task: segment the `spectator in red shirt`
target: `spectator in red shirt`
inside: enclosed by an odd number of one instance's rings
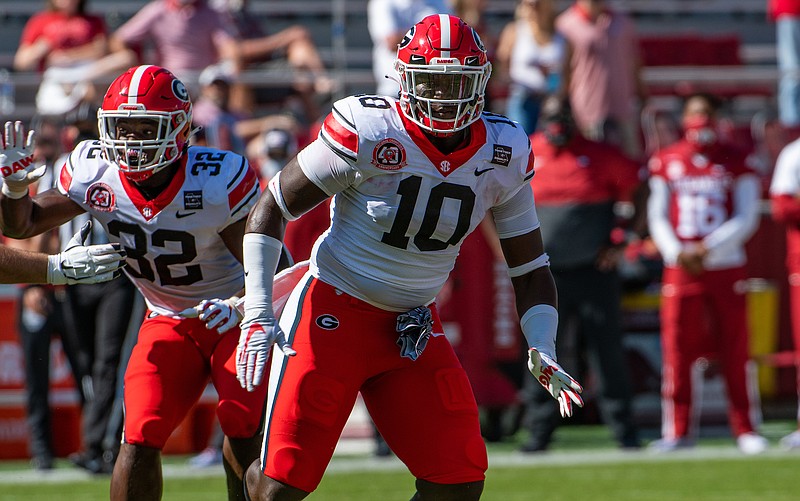
[[[578,132],[568,104],[555,97],[549,97],[543,104],[541,131],[531,135],[531,146],[535,153],[533,187],[545,250],[550,257],[550,266],[559,294],[559,314],[557,345],[559,361],[570,374],[581,371],[582,350],[599,381],[598,394],[601,414],[621,449],[640,447],[638,433],[632,418],[632,387],[623,348],[620,306],[621,282],[615,266],[623,248],[610,237],[617,224],[614,209],[617,202],[632,203],[640,182],[638,165],[613,146],[588,140]],[[531,436],[522,447],[522,452],[539,452],[547,449],[559,421],[557,407],[539,396],[526,382],[526,415],[523,421]]]
[[[15,54],[13,66],[18,71],[43,70],[51,66],[70,66],[75,63],[93,60],[105,55],[107,50],[107,32],[105,22],[101,16],[86,14],[86,0],[48,0],[46,10],[33,15],[25,25],[18,50]]]
[[[62,115],[78,107],[82,102],[91,101],[95,94],[91,79],[102,73],[95,62],[107,54],[108,46],[106,25],[103,17],[86,14],[86,0],[48,0],[46,9],[31,17],[24,28],[18,49],[15,54],[13,65],[16,71],[42,71],[43,75],[36,97],[37,113],[41,115]]]

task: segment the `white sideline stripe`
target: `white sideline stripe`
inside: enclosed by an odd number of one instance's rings
[[[747,460],[756,457],[743,455],[735,446],[699,446],[689,450],[676,451],[669,453],[656,453],[645,449],[641,451],[591,451],[553,452],[542,454],[527,454],[516,452],[493,453],[489,455],[489,470],[507,467],[536,466],[536,469],[571,467],[577,465],[676,462],[700,462],[712,459]],[[61,468],[46,472],[42,472],[29,469],[24,470],[0,472],[0,484],[22,484],[63,483],[94,480],[105,478],[110,482],[110,477],[98,477],[78,469]],[[366,471],[406,471],[405,465],[396,457],[384,458],[367,457],[348,458],[343,454],[336,454],[325,475]],[[165,479],[174,478],[221,477],[224,475],[221,465],[205,468],[198,468],[186,464],[163,465],[163,475]],[[796,451],[788,452],[774,446],[763,454],[756,456],[761,460],[782,460],[788,457],[800,458]],[[352,440],[352,449],[358,449],[359,454],[370,454],[373,446],[372,439]]]

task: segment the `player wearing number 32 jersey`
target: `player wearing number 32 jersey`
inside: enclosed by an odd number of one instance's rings
[[[242,470],[258,457],[259,427],[266,389],[249,393],[238,384],[235,375],[236,324],[239,318],[233,304],[243,292],[242,241],[246,218],[260,193],[256,175],[244,158],[232,152],[188,145],[191,125],[191,104],[184,85],[163,67],[141,66],[129,69],[110,85],[98,114],[100,140],[79,143],[60,170],[57,188],[30,198],[26,193],[1,198],[4,230],[20,237],[41,233],[87,211],[103,225],[111,242],[119,242],[127,254],[126,272],[143,295],[149,310],[140,330],[124,376],[124,437],[111,482],[111,500],[149,500],[161,497],[160,451],[211,380],[220,396],[216,414],[226,438],[225,455],[230,500],[240,497]]]
[[[399,98],[359,95],[336,101],[317,138],[271,180],[249,217],[244,242],[246,298],[237,357],[239,383],[251,391],[260,386],[270,348],[274,345],[262,461],[251,466],[246,476],[246,489],[251,500],[301,499],[318,486],[359,391],[385,441],[416,477],[417,499],[479,499],[488,462],[469,380],[442,331],[434,300],[453,267],[464,238],[491,212],[506,256],[529,348],[531,372],[561,405],[562,416],[571,415],[573,403],[581,406],[580,387],[555,361],[556,292],[543,249],[530,183],[533,172],[533,157],[525,130],[503,116],[483,113],[483,96],[491,68],[476,32],[457,17],[432,14],[413,27],[400,44],[396,63],[402,90]],[[286,220],[295,219],[332,195],[330,228],[315,242],[308,271],[291,293],[278,322],[272,308],[273,274]]]
[[[103,158],[99,141],[84,141],[75,148],[62,168],[57,187],[59,191],[95,217],[106,229],[112,241],[120,241],[128,252],[126,271],[143,294],[149,311],[168,317],[179,317],[179,313],[210,297],[232,297],[243,289],[243,270],[240,262],[221,242],[220,231],[246,217],[259,194],[256,175],[243,157],[230,152],[201,147],[188,147],[185,159],[164,191],[150,201],[110,162]]]

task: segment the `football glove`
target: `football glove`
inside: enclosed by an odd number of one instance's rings
[[[196,306],[182,311],[178,314],[185,318],[198,318],[206,324],[206,328],[210,330],[216,329],[219,334],[226,332],[238,324],[243,319],[243,314],[237,305],[241,300],[236,295],[228,299],[224,299],[216,298],[202,301]]]
[[[8,120],[5,124],[4,132],[0,137],[0,173],[3,179],[2,193],[11,198],[18,199],[28,194],[28,187],[44,175],[46,168],[45,163],[37,167],[34,161],[34,144],[35,134],[33,130],[29,131],[26,139],[24,126],[21,121],[12,122]]]
[[[528,368],[531,373],[548,392],[559,401],[560,413],[562,417],[572,416],[573,412],[572,406],[573,402],[579,406],[583,407],[583,401],[580,394],[583,390],[581,385],[560,367],[556,361],[545,353],[540,353],[536,348],[529,348]]]
[[[289,345],[283,332],[271,311],[247,309],[247,314],[241,325],[241,331],[237,351],[237,379],[246,391],[254,391],[256,387],[260,385],[263,379],[272,346],[276,343],[286,356],[296,356],[296,351]]]
[[[84,245],[91,230],[92,222],[88,220],[68,243],[66,248],[62,253],[48,256],[47,282],[54,285],[73,284],[92,284],[108,281],[120,275],[120,268],[124,266],[126,254],[119,244]]]

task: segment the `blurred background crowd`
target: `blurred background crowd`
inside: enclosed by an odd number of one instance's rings
[[[561,296],[560,363],[585,384],[587,404],[570,424],[604,422],[621,448],[639,448],[648,437],[662,450],[690,445],[706,425],[730,423],[734,438],[756,433],[762,418],[795,419],[797,394],[790,290],[800,285],[794,240],[796,185],[770,189],[779,155],[800,133],[800,0],[305,0],[40,0],[25,2],[0,0],[0,120],[23,120],[37,129],[40,158],[53,165],[79,141],[96,135],[95,115],[101,93],[121,69],[151,62],[168,68],[186,83],[194,102],[195,142],[244,154],[265,183],[314,136],[335,99],[357,93],[397,94],[393,65],[397,44],[410,26],[430,12],[453,12],[479,31],[493,64],[486,109],[515,119],[531,136],[537,161],[533,185],[546,246]],[[73,463],[95,473],[111,472],[120,431],[119,374],[142,313],[140,299],[129,283],[93,291],[28,287],[1,290],[0,361],[0,411],[0,459],[31,457],[35,468],[52,468],[54,456],[69,456]],[[687,329],[662,314],[664,268],[703,269],[704,252],[670,253],[669,243],[650,234],[659,221],[648,213],[648,177],[678,177],[659,154],[683,140],[690,145],[689,163],[697,155],[732,169],[745,169],[756,187],[752,203],[736,200],[729,219],[748,216],[749,225],[738,226],[744,258],[722,263],[737,270],[744,302],[707,312],[708,342],[686,363],[661,339],[664,328],[677,337]],[[557,437],[554,408],[529,386],[511,285],[491,228],[468,237],[451,278],[437,300],[446,331],[473,383],[486,441],[503,441],[524,430],[523,452],[541,452]],[[166,452],[193,453],[210,446],[194,463],[203,466],[220,460],[213,432],[213,414],[202,402],[169,443]],[[296,261],[307,258],[316,237],[327,227],[327,208],[322,206],[288,227],[286,242]],[[738,308],[748,314],[738,318],[748,369],[732,375],[726,345],[723,319]],[[695,395],[662,387],[662,367],[684,368]],[[60,245],[55,235],[13,245],[51,251]],[[713,142],[736,148],[718,160],[708,147]],[[744,454],[762,451],[756,439],[736,442]],[[666,415],[665,406],[692,407],[684,419]],[[771,198],[782,198],[779,213],[772,210]],[[800,448],[800,435],[782,444]],[[376,453],[391,454],[378,440]],[[800,319],[794,331],[800,340]]]

